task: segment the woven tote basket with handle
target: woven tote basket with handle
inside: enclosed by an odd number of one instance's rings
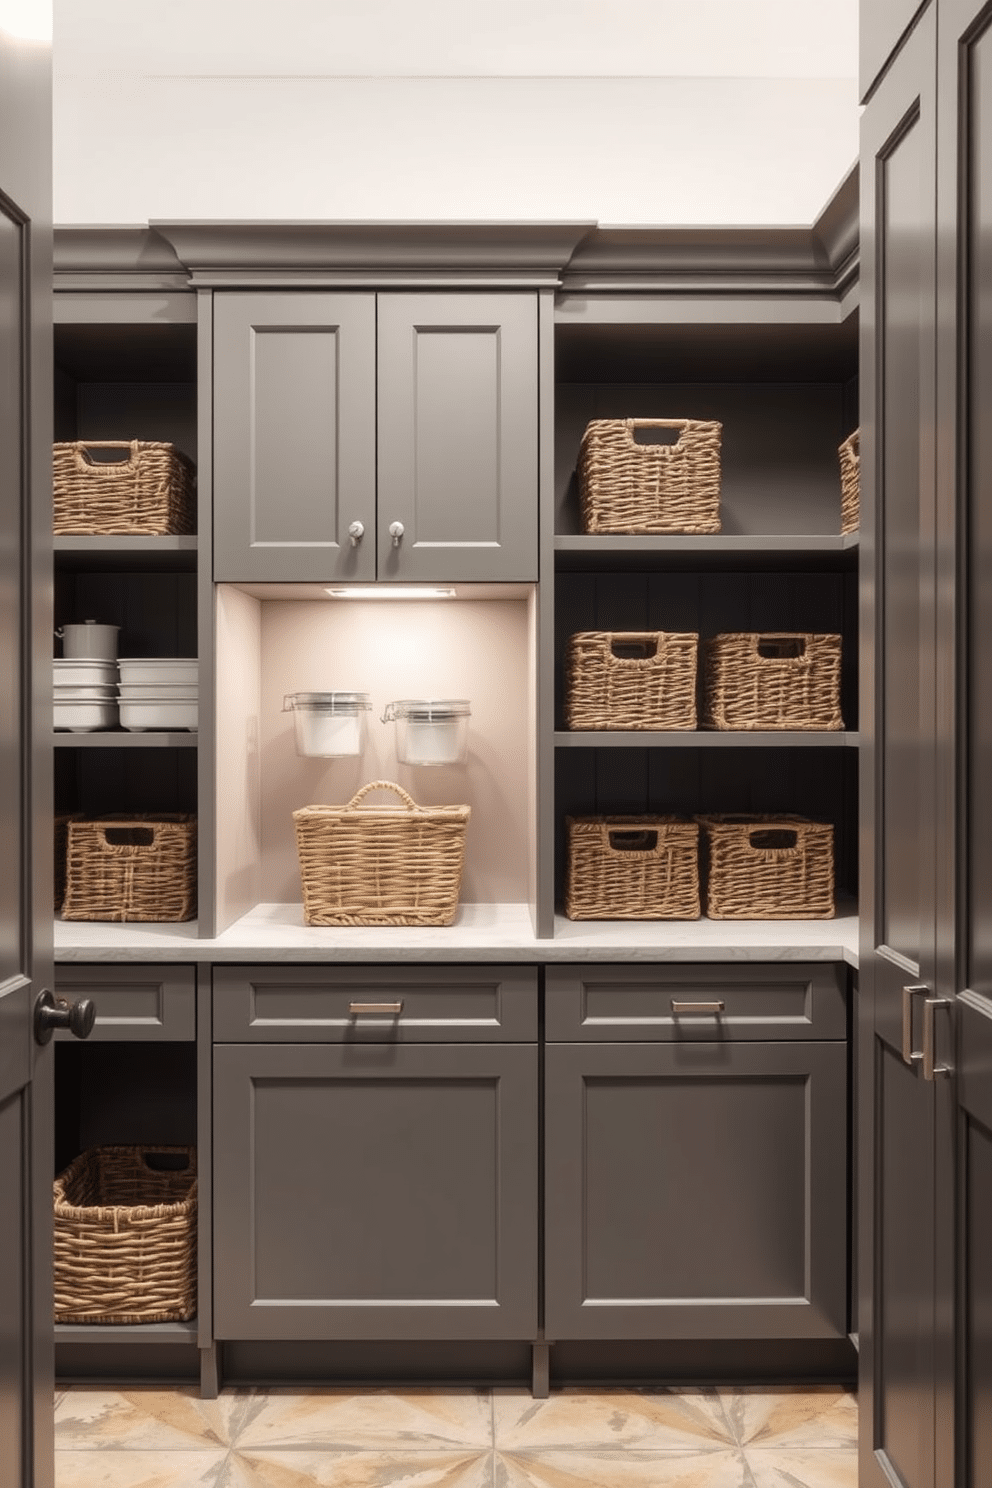
[[[697,919],[700,914],[697,823],[670,816],[621,816],[613,817],[566,817],[569,853],[565,914],[572,920]]]
[[[698,818],[703,833],[706,913],[709,918],[722,920],[823,919],[835,917],[834,886],[833,825],[799,817],[771,815],[711,815]]]
[[[457,911],[464,860],[466,828],[471,809],[466,805],[420,807],[403,788],[389,781],[375,781],[363,786],[345,806],[312,805],[293,811],[299,857],[305,924],[316,926],[441,926],[453,923]],[[393,791],[403,805],[365,805],[365,796],[376,790]]]
[[[131,1324],[189,1320],[196,1315],[196,1276],[197,1188],[195,1147],[107,1146],[87,1149],[60,1174],[54,1185],[54,1274],[55,1320],[62,1322]]]
[[[698,636],[694,633],[652,632],[581,632],[570,637],[566,658],[566,723],[570,730],[694,730],[696,726],[696,683]]]
[[[853,434],[840,445],[838,452],[840,467],[841,493],[841,534],[848,534],[858,530],[860,522],[860,463],[859,430],[855,430]]]
[[[179,922],[194,919],[197,909],[197,824],[195,816],[183,814],[152,816],[107,817],[100,820],[71,819],[67,822],[66,885],[61,917],[66,920],[124,922]]]
[[[716,533],[720,531],[721,423],[694,419],[629,418],[591,420],[581,440],[577,467],[583,532],[590,533]],[[678,431],[675,443],[640,443],[634,438],[637,430],[662,429]]]
[[[801,633],[728,633],[703,642],[703,727],[721,730],[776,730],[835,731],[844,728],[840,705],[841,635]]]
[[[195,480],[193,464],[169,443],[133,440],[129,441],[74,441],[53,445],[54,534],[59,535],[181,535],[195,532]],[[91,451],[127,452],[124,459],[93,459]]]

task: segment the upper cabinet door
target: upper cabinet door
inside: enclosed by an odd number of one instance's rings
[[[380,580],[525,581],[537,579],[538,390],[537,300],[534,294],[380,294],[379,298],[378,363],[378,576]]]
[[[220,293],[214,296],[214,571],[216,579],[292,581],[367,580],[375,578],[375,297],[372,293]]]

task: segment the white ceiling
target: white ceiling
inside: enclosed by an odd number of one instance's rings
[[[856,77],[858,0],[417,0],[184,0],[54,0],[56,75],[323,77],[617,77],[846,78]]]

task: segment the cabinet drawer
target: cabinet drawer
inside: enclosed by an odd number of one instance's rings
[[[94,965],[64,966],[56,969],[55,993],[70,1002],[90,998],[96,1005],[96,1019],[90,1041],[194,1041],[196,1036],[195,971],[193,967],[138,965]],[[65,1029],[54,1034],[56,1040],[72,1040],[72,1035]]]
[[[214,1042],[227,1043],[254,1042],[530,1042],[537,1038],[537,970],[532,967],[294,967],[214,967]]]
[[[845,994],[847,973],[843,966],[831,963],[787,964],[749,965],[689,965],[549,967],[546,973],[546,1029],[549,1042],[612,1041],[774,1041],[796,1039],[845,1039],[847,1027]]]

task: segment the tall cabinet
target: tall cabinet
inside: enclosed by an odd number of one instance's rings
[[[990,452],[981,414],[989,395],[989,312],[980,290],[988,276],[991,11],[972,0],[934,0],[907,31],[891,5],[867,5],[863,14],[866,98],[862,143],[863,628],[868,642],[862,699],[862,935],[860,985],[862,1483],[920,1488],[987,1481],[990,1467],[988,1285],[984,1261],[990,1242],[992,971],[989,960],[989,737],[992,695],[981,643],[989,628],[987,488]]]

